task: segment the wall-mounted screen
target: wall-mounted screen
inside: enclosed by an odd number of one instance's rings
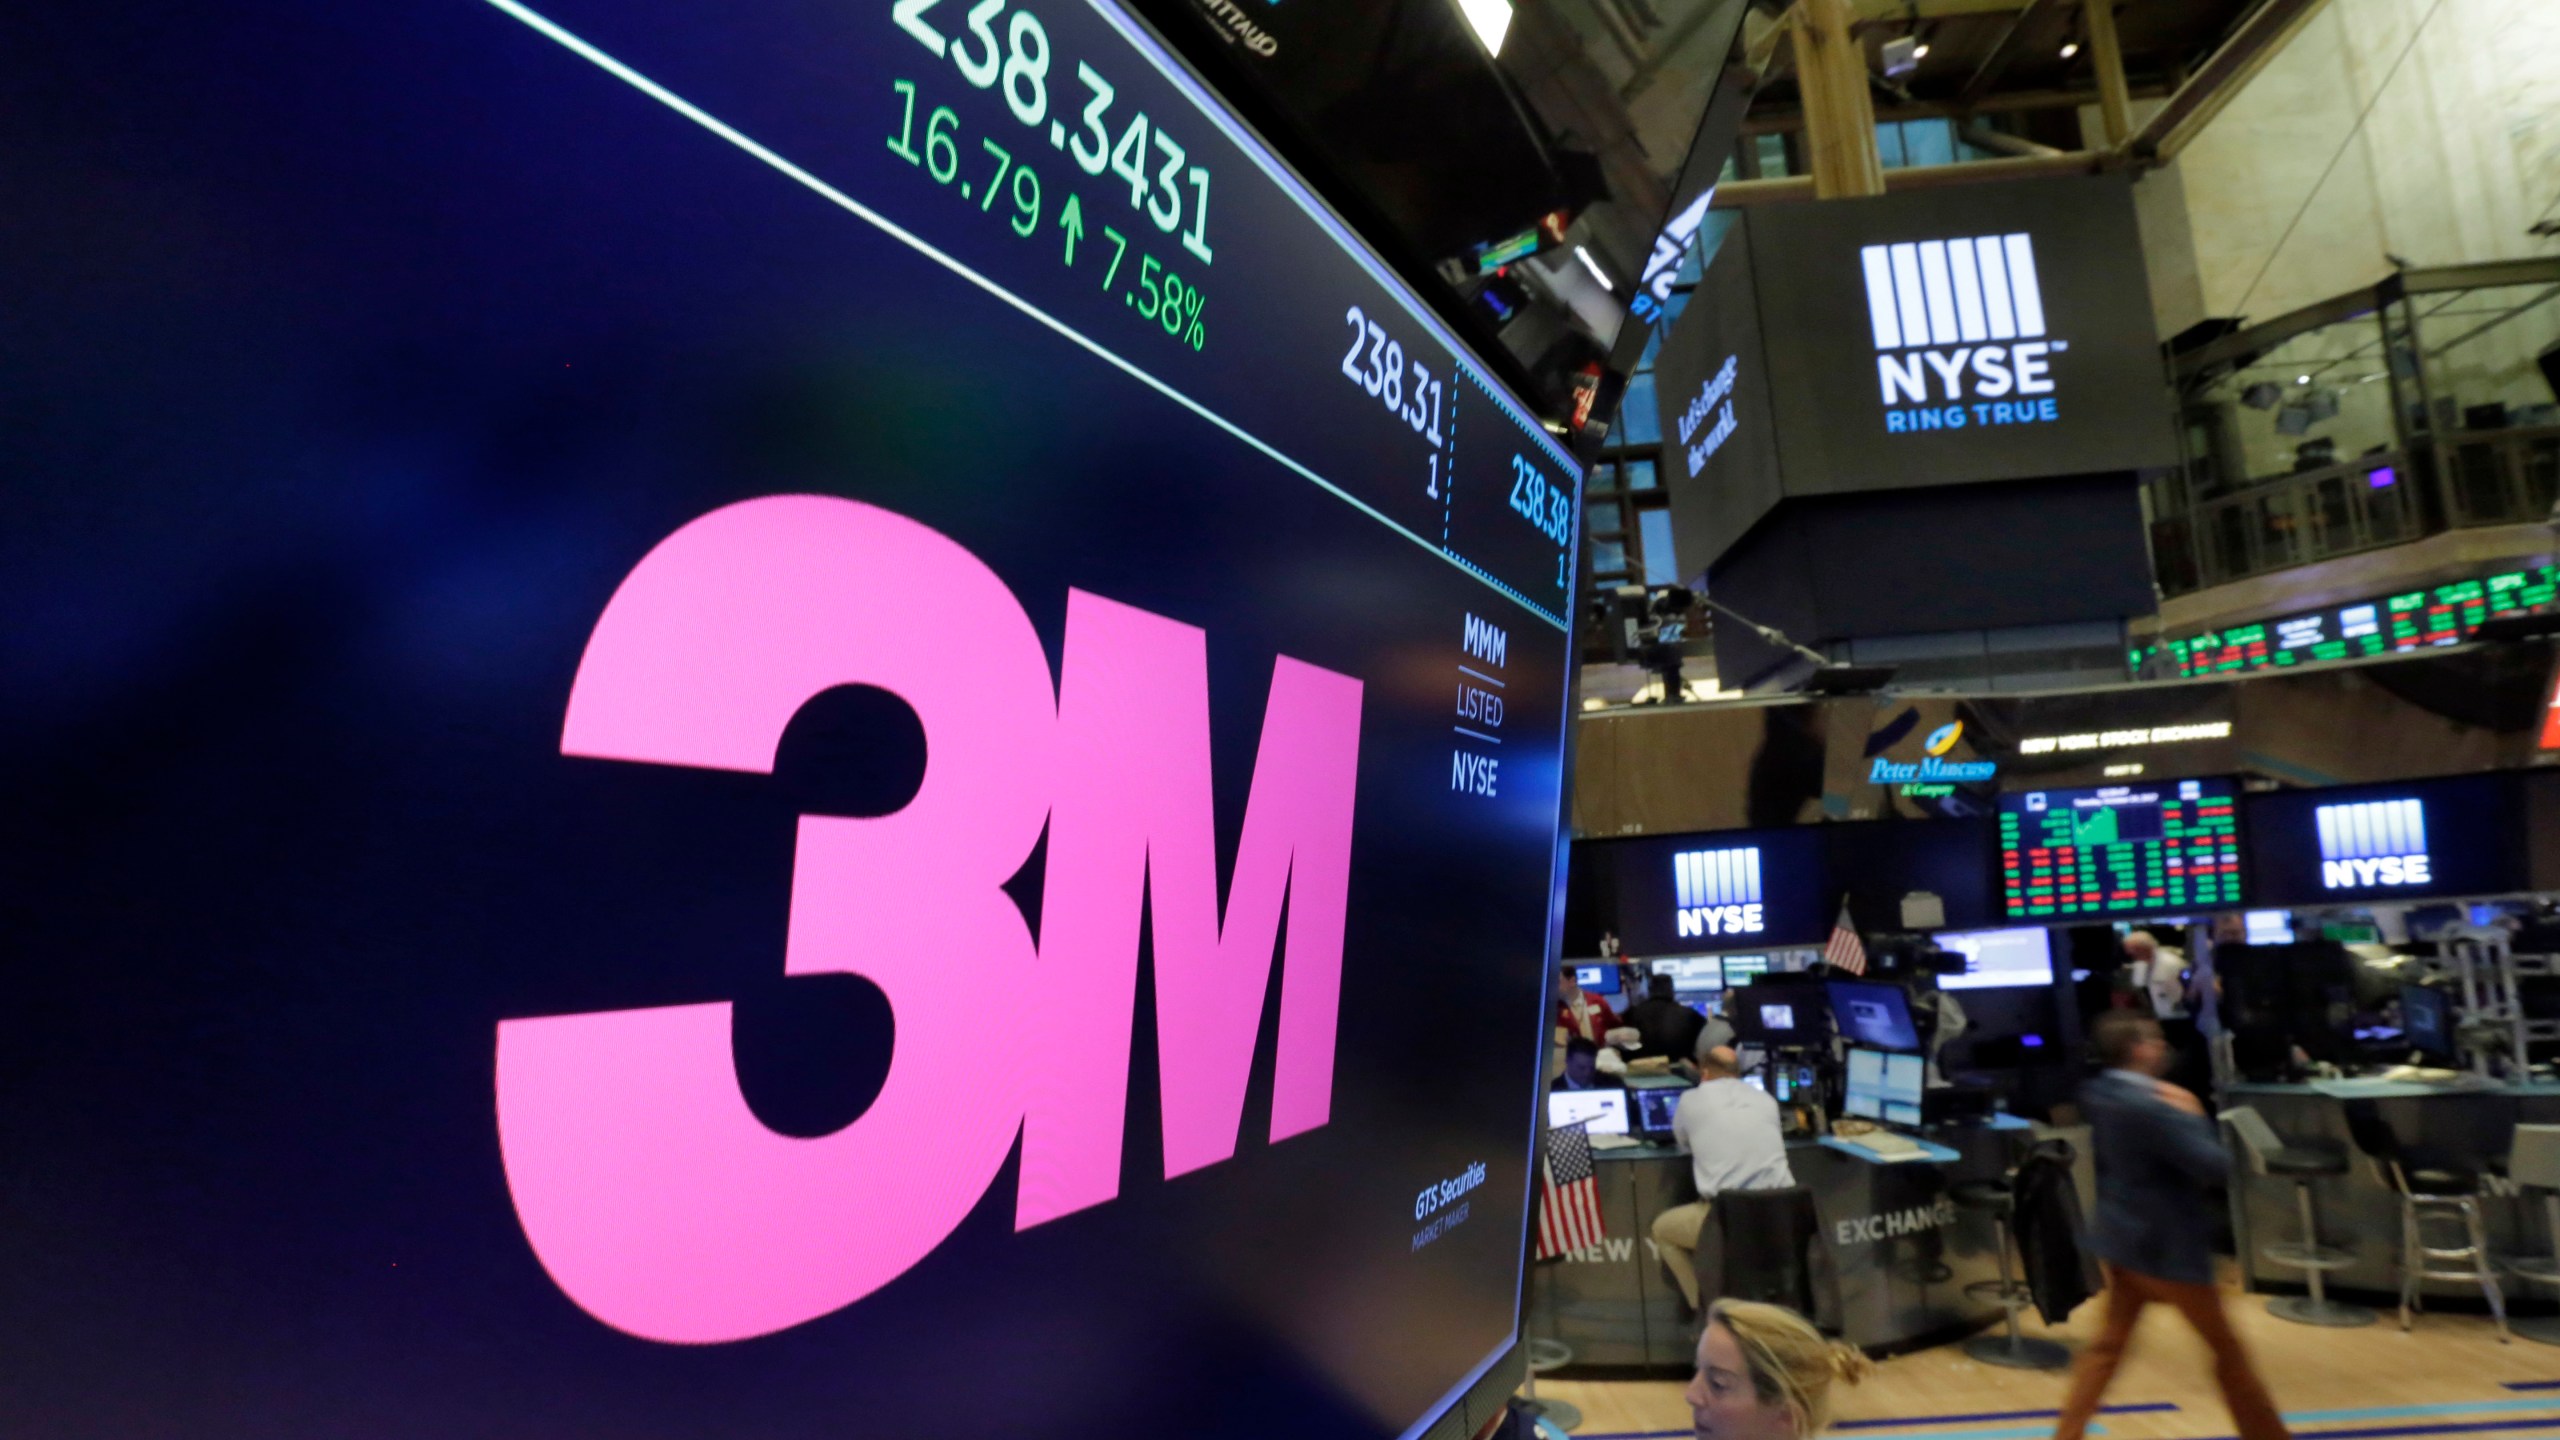
[[[1419,1435],[1515,1345],[1552,934],[1580,479],[1536,417],[1133,17],[1110,1],[519,0],[300,7],[247,5],[29,9],[0,53],[12,215],[0,456],[0,738],[12,760],[0,1113],[0,1429],[15,1436],[752,1437],[910,1429],[948,1437]],[[931,1396],[928,1416],[881,1417],[890,1395]],[[1430,1024],[1374,997],[1430,992]]]
[[[1999,803],[1999,845],[2004,909],[2009,916],[2042,921],[2175,913],[2236,906],[2242,902],[2240,839],[2235,786],[2225,777],[2003,794]]]
[[[2053,980],[2050,931],[2040,926],[1987,931],[1942,933],[1932,938],[1941,949],[1965,956],[1966,968],[1962,974],[1944,974],[1937,977],[1939,989],[1954,990],[2050,985]]]
[[[2493,772],[2392,784],[2269,792],[2248,797],[2249,850],[2257,898],[2284,904],[2495,895],[2529,889],[2522,774]]]
[[[1575,843],[1573,864],[1590,872],[1579,882],[1602,908],[1597,922],[1614,930],[1629,956],[1682,956],[1713,952],[1766,953],[1761,947],[1818,944],[1827,938],[1840,896],[1833,886],[1821,827],[1795,826]]]

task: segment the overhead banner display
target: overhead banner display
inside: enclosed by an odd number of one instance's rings
[[[1704,279],[1657,362],[1666,455],[1687,409],[1729,355],[1770,407],[1766,457],[1776,473],[1711,471],[1716,453],[1757,418],[1747,403],[1732,412],[1738,428],[1719,436],[1720,409],[1702,435],[1682,440],[1670,479],[1688,482],[1708,518],[1690,518],[1681,556],[1719,556],[1783,498],[2139,470],[2177,464],[2172,399],[2157,344],[2128,181],[2095,176],[1748,209],[1708,263]],[[1674,490],[1675,523],[1685,500]]]
[[[5,509],[0,729],[22,777],[1,812],[12,896],[0,1049],[0,1426],[14,1440],[101,1434],[626,1440],[922,1431],[964,1439],[1299,1433],[1381,1440],[1433,1431],[1516,1342],[1555,910],[1580,473],[1528,409],[1135,18],[1111,3],[470,0],[315,10],[247,5],[29,13],[0,65],[18,109],[11,196],[46,232],[12,254]],[[1428,1035],[1364,996],[1446,988]]]
[[[1595,867],[1588,893],[1608,896],[1615,910],[1595,922],[1619,935],[1625,954],[1636,957],[1743,950],[1755,947],[1819,944],[1828,934],[1837,901],[1819,830],[1801,827],[1783,830],[1581,842],[1573,848],[1577,861]]]
[[[2280,791],[2248,796],[2246,817],[2251,836],[2253,903],[2300,905],[2325,901],[2446,898],[2500,894],[2530,887],[2523,790],[2513,775],[2483,774],[2353,787]]]

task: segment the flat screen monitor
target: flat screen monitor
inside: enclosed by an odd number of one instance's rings
[[[2246,942],[2255,945],[2284,944],[2293,942],[2297,938],[2290,911],[2284,910],[2253,910],[2244,913]]]
[[[196,1436],[800,1435],[837,1427],[887,1393],[931,1393],[935,1436],[1309,1434],[1374,1440],[1430,1430],[1518,1339],[1541,993],[1551,984],[1581,480],[1533,410],[1121,3],[494,2],[53,12],[5,49],[11,213],[45,218],[8,256],[0,726],[11,761],[0,1097],[0,1429],[22,1437],[191,1415]],[[995,1063],[940,1029],[965,1012],[1022,1050]],[[1376,998],[1426,990],[1430,1023]]]
[[[2451,1062],[2455,1054],[2453,1024],[2447,997],[2442,991],[2414,985],[2403,985],[2400,990],[2403,1035],[2411,1047],[2434,1059]]]
[[[1636,1105],[1638,1128],[1649,1135],[1667,1135],[1673,1133],[1673,1120],[1680,1100],[1687,1090],[1687,1086],[1646,1089],[1631,1091]]]
[[[1725,957],[1703,956],[1662,959],[1651,962],[1651,973],[1671,977],[1678,992],[1714,992],[1723,989]]]
[[[1585,992],[1611,997],[1623,993],[1619,968],[1615,964],[1603,963],[1578,964],[1574,967],[1577,985]]]
[[[1841,1036],[1854,1044],[1895,1051],[1918,1051],[1920,1043],[1904,991],[1897,985],[1885,982],[1835,981],[1826,982],[1831,1011]]]
[[[1723,957],[1721,964],[1724,984],[1728,987],[1741,987],[1770,972],[1770,958],[1765,955],[1739,955]]]
[[[1860,1047],[1852,1047],[1847,1050],[1843,1105],[1844,1113],[1857,1118],[1881,1120],[1884,1100],[1884,1052]]]
[[[1921,1103],[1925,1080],[1925,1061],[1918,1053],[1891,1053],[1886,1056],[1883,1080],[1883,1094],[1886,1102],[1917,1108]]]
[[[1811,985],[1761,986],[1737,992],[1735,1015],[1731,1016],[1739,1039],[1750,1040],[1773,1048],[1810,1046],[1829,1043],[1832,1032],[1826,998],[1821,988]]]
[[[2249,796],[2246,809],[2254,896],[2269,902],[2303,906],[2369,901],[2398,902],[2511,894],[2536,888],[2530,866],[2525,785],[2517,772],[2490,772],[2377,785],[2270,791]]]
[[[1943,933],[1933,938],[1941,949],[1964,955],[1966,962],[1964,973],[1938,975],[1937,984],[1941,990],[1959,990],[2052,985],[2051,933],[2043,927],[2025,927],[1999,930]]]
[[[1999,797],[1999,844],[2004,914],[2041,923],[2234,908],[2244,900],[2236,785],[2228,778],[2202,778],[2005,794]]]
[[[1628,1134],[1630,1122],[1629,1099],[1632,1091],[1610,1088],[1581,1091],[1550,1091],[1547,1100],[1548,1124],[1550,1128],[1581,1124],[1592,1134]]]

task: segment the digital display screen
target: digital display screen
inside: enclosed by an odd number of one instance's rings
[[[2049,985],[2053,982],[2050,948],[2050,932],[2041,926],[1963,933],[1941,933],[1933,941],[1942,949],[1965,956],[1965,972],[1937,976],[1937,984],[1941,990],[1956,990]]]
[[[1724,988],[1727,957],[1706,956],[1664,959],[1652,961],[1650,973],[1672,977],[1676,991],[1691,992],[1714,992]],[[1765,967],[1765,957],[1730,957],[1735,962],[1759,961]]]
[[[2347,900],[2429,899],[2516,893],[2530,888],[2521,775],[2496,772],[2389,784],[2270,792],[2248,797],[2252,891],[2265,901],[2293,906]]]
[[[2400,989],[2403,1034],[2410,1046],[2434,1058],[2449,1058],[2455,1052],[2449,1007],[2444,993],[2420,986],[2403,985]]]
[[[1515,1342],[1553,949],[1579,473],[1535,418],[1135,20],[1111,3],[491,0],[332,8],[145,4],[24,11],[0,60],[12,103],[10,272],[0,731],[18,768],[6,814],[10,988],[0,1032],[0,1430],[28,1438],[182,1429],[195,1439],[778,1436],[861,1429],[888,1394],[927,1395],[937,1437],[1419,1435]],[[1376,997],[1431,993],[1431,1024]]]
[[[1552,1128],[1581,1124],[1591,1133],[1624,1135],[1629,1129],[1628,1097],[1632,1092],[1613,1088],[1599,1090],[1551,1092],[1548,1098],[1548,1125]]]
[[[1666,1134],[1672,1131],[1678,1103],[1687,1090],[1687,1086],[1650,1088],[1631,1091],[1637,1105],[1640,1128],[1650,1134]]]
[[[2178,637],[2132,651],[2129,657],[2137,674],[2155,654],[2164,657],[2164,673],[2185,679],[2265,668],[2371,657],[2461,643],[2491,617],[2543,612],[2560,600],[2560,566],[2545,565],[2473,578],[2426,589],[2364,599],[2328,608]]]
[[[2003,794],[1998,805],[2004,907],[2011,917],[2050,919],[2099,918],[2235,906],[2242,902],[2240,843],[2234,784],[2225,777]]]
[[[1577,965],[1575,971],[1577,985],[1586,992],[1603,995],[1618,995],[1623,990],[1617,965],[1602,963]]]
[[[1830,1004],[1839,1033],[1848,1040],[1881,1050],[1916,1051],[1920,1044],[1905,994],[1899,986],[1888,982],[1827,981]]]
[[[1884,1055],[1881,1051],[1852,1047],[1847,1052],[1846,1079],[1843,1104],[1844,1111],[1851,1116],[1867,1119],[1880,1119],[1882,1115]]]

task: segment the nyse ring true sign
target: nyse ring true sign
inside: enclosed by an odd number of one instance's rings
[[[2059,421],[2060,411],[2050,367],[2052,355],[2068,350],[2068,342],[2050,338],[2033,242],[2024,232],[2011,234],[1863,246],[1860,256],[1886,431],[1901,434]]]

